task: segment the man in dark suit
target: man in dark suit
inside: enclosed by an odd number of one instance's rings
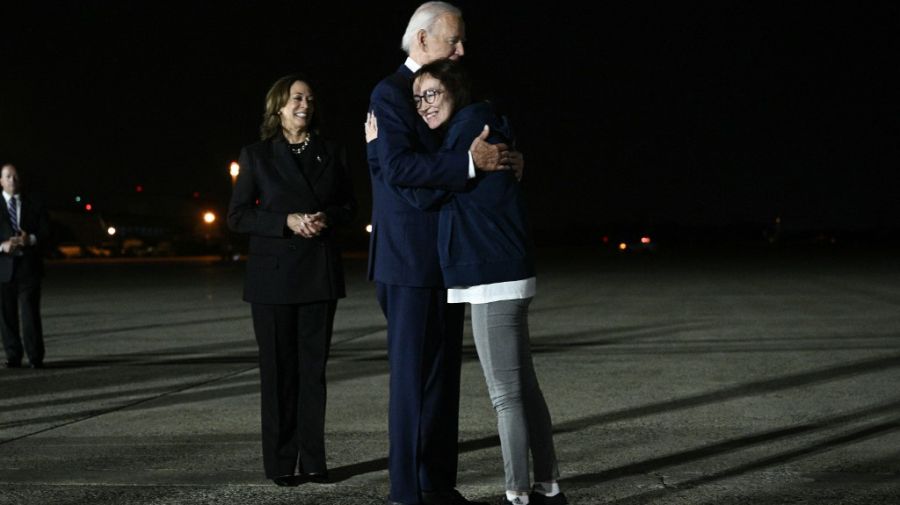
[[[417,115],[412,104],[411,75],[422,65],[441,58],[457,59],[463,55],[464,25],[459,9],[442,2],[426,2],[413,14],[402,43],[409,57],[395,73],[382,80],[372,92],[369,109],[378,119],[378,139],[367,147],[373,194],[372,228],[369,255],[369,279],[375,281],[378,299],[388,324],[388,353],[390,368],[389,429],[390,446],[389,453],[390,490],[389,503],[437,505],[471,504],[455,490],[457,469],[459,389],[464,308],[459,304],[448,304],[437,253],[438,212],[418,210],[400,196],[397,187],[432,187],[461,191],[476,169],[489,170],[508,168],[509,154],[504,145],[491,145],[484,141],[485,134],[473,140],[469,153],[439,152],[440,142]]]
[[[14,165],[8,163],[3,165],[0,174],[4,203],[0,212],[0,327],[6,356],[5,367],[18,368],[22,365],[24,337],[24,351],[28,356],[31,368],[42,368],[45,354],[40,313],[41,281],[43,270],[41,247],[46,244],[49,234],[49,220],[46,210],[39,202],[21,194],[18,173]],[[21,306],[21,333],[19,312]]]

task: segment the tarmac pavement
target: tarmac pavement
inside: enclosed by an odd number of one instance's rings
[[[541,251],[538,290],[530,315],[533,352],[540,381],[553,417],[563,488],[573,504],[900,504],[900,256],[890,253],[814,249],[784,253],[768,251],[617,256],[583,248]],[[382,504],[387,494],[387,374],[384,321],[364,272],[365,260],[347,259],[349,297],[339,303],[328,377],[327,450],[333,483],[279,488],[263,477],[259,435],[259,399],[256,351],[248,305],[240,300],[243,264],[212,261],[57,263],[48,267],[43,304],[47,369],[0,370],[0,504]],[[503,469],[494,416],[467,327],[460,419],[459,489],[468,497],[502,503]]]

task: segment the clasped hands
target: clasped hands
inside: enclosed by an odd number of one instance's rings
[[[12,253],[18,250],[22,249],[28,245],[28,234],[24,231],[20,231],[19,234],[13,236],[0,244],[0,251],[7,253]]]
[[[327,226],[327,215],[321,211],[313,214],[299,213],[293,213],[288,215],[287,220],[287,226],[294,234],[299,235],[305,238],[312,238],[318,236]]]

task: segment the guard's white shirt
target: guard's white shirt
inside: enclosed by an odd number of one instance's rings
[[[17,224],[21,230],[21,211],[22,199],[20,194],[11,195],[5,191],[2,192],[7,210],[9,207],[9,203],[10,199],[14,196],[16,197],[16,210]],[[37,237],[33,234],[28,234],[28,241],[29,245],[35,245],[37,241]],[[2,252],[8,252],[7,250]]]

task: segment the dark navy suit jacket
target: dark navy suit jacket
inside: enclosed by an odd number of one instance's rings
[[[47,211],[40,201],[32,198],[28,195],[21,196],[21,207],[19,219],[20,229],[36,236],[37,240],[36,246],[28,246],[23,249],[24,254],[19,258],[15,268],[19,270],[19,275],[32,279],[39,279],[43,274],[42,253],[50,237],[50,224]],[[0,242],[8,240],[14,235],[5,199],[0,196]],[[13,278],[14,262],[14,256],[6,253],[0,253],[0,282],[8,282]]]
[[[443,287],[443,283],[436,246],[439,211],[435,209],[422,210],[414,206],[401,195],[403,187],[431,187],[452,190],[464,189],[468,175],[468,150],[440,152],[440,142],[414,110],[412,99],[411,70],[404,65],[391,75],[378,83],[371,94],[369,110],[375,113],[378,123],[378,139],[371,142],[368,148],[368,160],[373,194],[372,231],[370,239],[368,279],[386,284],[414,287]]]

